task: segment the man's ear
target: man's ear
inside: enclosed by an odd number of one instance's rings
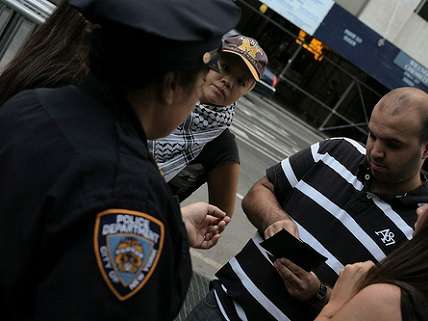
[[[169,105],[173,104],[176,95],[177,89],[177,83],[175,74],[171,72],[169,72],[163,77],[161,89],[161,98],[163,102],[167,105]]]

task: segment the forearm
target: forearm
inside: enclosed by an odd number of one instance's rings
[[[226,164],[214,169],[208,173],[208,181],[207,179],[209,198],[209,203],[218,207],[224,211],[230,217],[232,216],[235,208],[236,195],[238,183],[240,168],[239,163],[229,163],[231,164]]]
[[[242,201],[242,208],[250,221],[259,231],[263,231],[272,224],[280,220],[292,220],[289,216],[281,207],[276,198],[273,190],[273,186],[265,176],[253,186]]]

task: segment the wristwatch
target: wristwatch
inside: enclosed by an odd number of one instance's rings
[[[317,292],[313,298],[315,300],[313,301],[324,302],[327,296],[328,290],[327,286],[325,284],[321,283],[320,282],[320,286]]]

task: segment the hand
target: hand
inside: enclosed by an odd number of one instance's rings
[[[220,235],[224,230],[226,226],[230,221],[230,217],[226,216],[225,212],[224,212],[215,206],[201,202],[197,202],[181,208],[183,220],[185,225],[190,246],[194,248],[203,249],[209,249],[215,245],[220,237]]]
[[[370,269],[375,265],[372,261],[367,261],[350,265],[346,265],[340,274],[338,279],[331,293],[330,298],[328,305],[328,310],[330,314],[334,314],[344,305],[358,292],[361,282],[365,277]]]
[[[421,206],[416,210],[417,216],[417,220],[414,227],[415,227],[415,234],[419,232],[424,225],[427,224],[428,218],[428,204],[425,204]]]
[[[320,287],[321,282],[315,274],[315,273],[306,271],[289,260],[284,258],[280,258],[274,262],[274,266],[279,273],[286,287],[289,294],[293,297],[301,301],[306,301],[314,297]]]
[[[299,235],[297,226],[292,220],[288,219],[284,219],[276,222],[270,225],[265,229],[264,234],[265,239],[266,239],[272,236],[283,229],[285,229],[289,232],[294,236],[299,239]]]

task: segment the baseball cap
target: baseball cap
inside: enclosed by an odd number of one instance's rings
[[[222,42],[222,46],[219,52],[225,52],[234,54],[239,56],[244,62],[248,68],[254,78],[258,81],[260,80],[264,70],[268,63],[268,58],[264,50],[263,50],[255,39],[246,36],[240,35],[233,35],[235,36],[225,37]]]

